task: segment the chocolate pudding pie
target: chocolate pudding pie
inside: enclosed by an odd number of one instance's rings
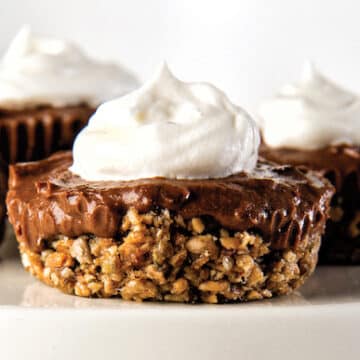
[[[71,149],[75,136],[87,122],[90,117],[101,102],[121,95],[135,88],[137,84],[135,78],[116,65],[96,62],[86,57],[75,45],[59,40],[35,36],[28,28],[24,27],[15,38],[0,63],[0,155],[6,163],[13,163],[21,161],[31,161],[41,159],[61,149]],[[2,202],[0,206],[4,207],[6,203]]]
[[[307,170],[299,170],[291,166],[281,166],[257,159],[259,136],[256,125],[244,111],[232,104],[222,92],[207,83],[184,83],[177,80],[164,65],[151,81],[127,96],[102,104],[76,140],[72,152],[61,152],[41,161],[11,166],[7,207],[19,243],[24,268],[42,281],[67,293],[88,297],[120,297],[127,300],[141,300],[218,303],[256,300],[289,293],[303,284],[315,268],[333,189],[328,181]]]
[[[301,82],[294,85],[286,86],[278,96],[263,103],[260,108],[260,120],[262,129],[263,143],[260,150],[260,154],[269,160],[282,164],[289,164],[297,166],[304,166],[317,171],[330,180],[336,189],[336,193],[332,200],[330,214],[320,252],[320,261],[324,263],[360,263],[360,111],[360,101],[358,97],[340,88],[325,78],[315,70],[313,66],[307,63]]]

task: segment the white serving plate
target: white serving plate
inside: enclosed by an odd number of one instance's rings
[[[319,267],[313,276],[301,290],[290,296],[259,302],[231,305],[188,305],[149,303],[137,304],[114,299],[86,299],[65,295],[36,281],[22,269],[16,250],[8,242],[1,250],[0,273],[0,360],[34,360],[45,359],[60,360],[142,359],[153,360],[204,359],[208,360],[239,359],[293,360],[332,359],[340,360],[360,359],[360,267]]]

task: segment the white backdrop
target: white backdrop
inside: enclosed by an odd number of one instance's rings
[[[117,60],[130,67],[144,80],[149,76],[160,61],[165,58],[175,73],[184,80],[209,80],[227,92],[233,100],[251,110],[263,96],[269,95],[285,82],[297,79],[304,59],[312,58],[324,72],[345,86],[360,93],[360,2],[356,0],[281,0],[225,0],[219,1],[171,0],[63,0],[59,1],[43,0],[0,0],[0,52],[4,49],[22,24],[30,24],[36,32],[76,40],[91,54],[100,58]]]

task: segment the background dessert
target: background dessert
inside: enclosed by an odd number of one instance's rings
[[[300,286],[313,271],[333,189],[328,182],[310,171],[303,172],[288,166],[279,166],[257,161],[259,135],[255,123],[244,111],[231,103],[223,93],[211,85],[203,83],[184,83],[178,80],[163,66],[153,79],[135,92],[102,105],[75,141],[73,152],[58,153],[43,161],[11,166],[9,191],[7,201],[9,216],[19,242],[24,267],[44,282],[68,293],[81,296],[120,297],[129,300],[156,300],[211,303],[254,300],[285,294]]]
[[[87,57],[73,44],[57,39],[35,36],[28,27],[23,27],[9,47],[0,64],[0,134],[1,152],[5,161],[10,162],[34,160],[42,158],[57,150],[71,147],[74,136],[85,124],[98,105],[104,101],[121,95],[135,88],[138,84],[136,79],[130,74],[117,65],[98,62]]]
[[[98,62],[87,57],[73,44],[57,39],[35,36],[28,27],[24,27],[12,42],[0,63],[0,154],[5,163],[13,163],[19,161],[31,161],[43,158],[58,150],[71,148],[75,136],[87,122],[89,118],[101,102],[123,94],[137,87],[137,80],[129,73],[117,65]]]
[[[304,69],[304,73],[300,82],[296,84],[285,86],[278,95],[262,104],[259,111],[263,142],[260,153],[268,159],[281,164],[303,165],[318,171],[329,179],[336,188],[336,193],[332,201],[331,215],[327,225],[320,253],[320,259],[324,262],[349,263],[360,263],[360,107],[360,101],[359,97],[337,86],[320,74],[311,64],[307,64]]]

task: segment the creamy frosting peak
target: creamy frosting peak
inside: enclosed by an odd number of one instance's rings
[[[342,88],[329,80],[319,72],[312,63],[308,62],[304,67],[301,79],[298,83],[286,85],[277,95],[261,104],[259,110],[260,123],[264,140],[269,146],[278,147],[287,147],[303,149],[318,149],[329,145],[341,143],[360,144],[360,97]]]
[[[242,171],[253,170],[257,160],[259,140],[258,130],[253,120],[241,109],[231,103],[224,93],[208,83],[185,83],[175,78],[164,63],[152,79],[137,90],[123,97],[103,104],[91,118],[88,126],[78,135],[73,148],[74,163],[71,170],[86,180],[127,180],[160,176],[170,178],[220,178]]]
[[[0,108],[19,109],[41,105],[65,106],[86,103],[92,106],[97,106],[102,102],[122,95],[136,88],[139,84],[133,75],[118,65],[99,62],[89,58],[74,44],[62,40],[33,35],[29,27],[23,27],[12,42],[0,63]]]

